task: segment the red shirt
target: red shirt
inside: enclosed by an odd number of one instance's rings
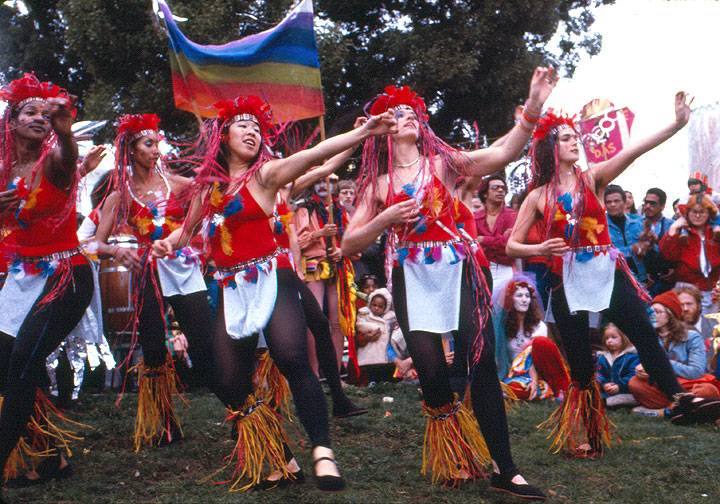
[[[514,260],[505,254],[505,249],[509,238],[510,232],[515,223],[517,216],[517,212],[507,207],[503,206],[497,216],[495,223],[495,227],[491,230],[487,223],[487,214],[484,208],[475,213],[475,219],[478,235],[483,237],[481,244],[488,260],[494,263],[511,266]]]

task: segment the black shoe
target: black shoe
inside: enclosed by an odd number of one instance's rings
[[[305,477],[302,468],[296,472],[292,473],[287,477],[284,477],[277,480],[264,480],[252,487],[252,490],[261,491],[269,490],[277,488],[285,488],[292,485],[305,483]]]
[[[365,408],[358,407],[347,398],[339,404],[333,404],[333,418],[345,418],[367,414],[368,410]]]
[[[319,462],[325,460],[332,462],[337,466],[337,462],[331,457],[320,457],[314,461],[314,477],[317,488],[323,491],[340,491],[345,489],[346,484],[344,479],[340,476],[328,475],[318,476],[316,472],[316,467]]]
[[[720,418],[720,400],[716,399],[700,398],[691,394],[683,394],[679,396],[676,406],[671,409],[670,416],[671,422],[675,425],[686,425],[706,423],[712,423]]]
[[[545,494],[537,488],[528,484],[516,484],[511,481],[518,473],[510,474],[506,476],[493,472],[491,477],[490,490],[507,493],[522,499],[543,501],[547,498]]]

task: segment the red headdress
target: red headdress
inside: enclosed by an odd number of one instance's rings
[[[378,115],[383,113],[390,108],[395,108],[405,106],[409,107],[414,110],[420,120],[424,121],[428,120],[427,110],[426,105],[422,97],[415,92],[408,86],[397,87],[392,85],[386,87],[383,93],[377,96],[369,108],[370,115]]]
[[[51,98],[63,98],[72,103],[71,98],[67,90],[50,82],[41,82],[33,73],[25,73],[23,77],[12,81],[7,85],[0,89],[0,99],[7,102],[11,108],[18,109],[30,101],[39,101],[44,102]]]
[[[270,105],[262,99],[253,95],[239,96],[232,100],[223,100],[214,104],[214,108],[218,111],[218,118],[221,123],[226,124],[238,121],[245,120],[256,122],[261,130],[263,138],[267,139],[270,135],[273,127],[274,122]]]
[[[143,136],[153,133],[157,133],[159,129],[160,118],[155,114],[128,114],[120,117],[117,130],[118,137],[125,137],[131,142]]]
[[[576,130],[575,120],[575,116],[570,116],[561,112],[557,114],[553,109],[549,109],[538,121],[532,136],[533,143],[544,139],[549,133],[554,132],[563,127],[565,127]]]

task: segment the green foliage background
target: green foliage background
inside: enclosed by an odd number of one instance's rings
[[[593,55],[600,50],[601,38],[591,31],[594,7],[614,0],[385,0],[315,0],[317,32],[329,125],[345,130],[362,105],[391,83],[411,84],[423,95],[433,111],[432,125],[439,134],[457,141],[472,137],[471,123],[477,119],[482,131],[493,137],[507,129],[511,123],[511,109],[525,98],[532,69],[539,64],[553,63],[570,75],[582,51]],[[38,76],[68,87],[81,101],[80,119],[108,119],[123,113],[156,111],[162,118],[164,127],[175,137],[191,132],[196,125],[192,115],[174,109],[166,40],[152,13],[151,0],[23,0],[30,12],[24,16],[10,6],[0,4],[0,80],[15,78],[23,71],[34,70]],[[174,14],[190,18],[180,26],[187,36],[199,43],[222,43],[271,27],[282,18],[294,2],[289,0],[170,0]],[[547,44],[559,28],[563,34],[555,55],[548,52]]]

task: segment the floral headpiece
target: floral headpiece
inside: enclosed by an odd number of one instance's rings
[[[383,113],[390,108],[398,108],[407,107],[412,109],[417,115],[420,120],[427,121],[428,118],[426,105],[422,97],[415,92],[408,86],[397,87],[395,86],[387,86],[382,94],[378,95],[372,103],[369,109],[370,115],[378,115]]]
[[[0,89],[0,99],[6,102],[14,109],[18,110],[31,101],[47,102],[49,98],[64,98],[72,105],[72,100],[67,90],[50,82],[41,82],[33,73],[25,73],[23,77],[12,81],[8,84]],[[73,116],[75,112],[73,105]]]
[[[117,131],[119,137],[125,136],[132,142],[142,137],[153,133],[157,133],[160,119],[156,114],[132,114],[120,116]]]
[[[547,137],[548,134],[556,133],[561,129],[568,128],[576,131],[575,116],[570,116],[560,111],[557,115],[553,109],[549,109],[538,121],[533,134],[533,142],[537,142],[542,140]]]
[[[270,134],[274,122],[270,105],[262,99],[253,95],[239,96],[232,100],[223,100],[214,104],[214,108],[218,111],[218,119],[223,123],[230,124],[239,121],[253,121],[260,127],[263,137],[267,138]]]

